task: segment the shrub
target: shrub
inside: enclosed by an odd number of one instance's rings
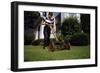
[[[67,17],[69,18],[65,18],[62,23],[62,26],[61,31],[62,35],[71,35],[77,32],[80,32],[81,29],[80,24],[77,18],[78,17]]]
[[[36,46],[40,44],[40,40],[34,40],[33,42],[32,40],[32,45]]]
[[[70,41],[71,45],[75,45],[79,46],[88,45],[89,43],[89,39],[87,34],[83,33],[79,33],[72,35],[72,36]]]
[[[24,44],[27,45],[31,44],[32,42],[35,38],[35,36],[33,32],[33,29],[28,29],[24,31]]]

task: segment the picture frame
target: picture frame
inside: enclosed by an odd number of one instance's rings
[[[13,1],[15,2],[11,2],[11,70],[14,71],[29,71],[42,70],[59,69],[73,68],[90,67],[96,67],[97,65],[97,6],[92,6],[78,5],[60,4],[41,3],[29,2],[23,2]],[[52,12],[56,15],[55,16],[59,13],[60,13],[60,21],[62,20],[64,16],[68,15],[72,15],[73,16],[79,14],[79,22],[80,22],[83,23],[82,25],[84,25],[84,22],[87,21],[85,22],[89,23],[89,30],[85,33],[89,33],[90,40],[88,41],[90,42],[89,45],[91,47],[87,48],[90,49],[87,54],[89,54],[88,57],[87,57],[83,59],[83,57],[78,59],[76,57],[72,59],[63,59],[57,58],[59,59],[54,58],[54,60],[52,60],[48,59],[51,61],[43,60],[45,61],[41,60],[37,61],[33,55],[32,56],[34,60],[35,61],[31,60],[29,62],[29,60],[25,58],[26,51],[25,50],[25,24],[30,24],[26,21],[30,20],[29,21],[32,19],[27,18],[28,15],[27,15],[29,11],[31,14],[32,10],[33,12],[37,11],[41,13],[40,14],[44,12]],[[84,29],[80,28],[83,30],[84,33],[86,29]],[[56,52],[50,52],[52,54]],[[84,21],[84,18],[88,18],[85,20]],[[86,24],[84,27],[82,26],[81,27],[85,28]],[[82,22],[82,18],[83,18],[83,22]],[[63,26],[62,30],[64,28]],[[33,45],[32,49],[34,47]],[[42,36],[41,33],[40,35]],[[71,45],[73,44],[72,42]],[[83,45],[82,47],[84,47]],[[59,50],[58,52],[60,52]],[[32,54],[34,54],[33,52]],[[68,56],[70,56],[69,54]],[[70,14],[71,13],[73,14]],[[26,18],[25,16],[26,15]],[[83,17],[82,16],[83,14]],[[73,49],[73,46],[72,47]],[[47,53],[47,50],[46,51]],[[69,51],[70,53],[70,50]],[[68,51],[67,52],[68,54]]]

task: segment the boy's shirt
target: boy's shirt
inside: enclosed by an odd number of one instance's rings
[[[50,18],[45,17],[44,20],[46,24],[50,24],[50,25],[54,24],[54,18],[48,19]]]

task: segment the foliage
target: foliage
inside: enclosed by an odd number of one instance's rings
[[[65,41],[69,41],[71,44],[72,45],[88,45],[89,43],[89,34],[88,33],[80,32],[84,29],[80,28],[85,25],[82,25],[82,23],[80,24],[76,17],[68,17],[70,18],[65,18],[62,24],[62,28],[61,31],[62,37]],[[89,26],[85,26],[88,28],[89,28]],[[85,17],[84,14],[83,17]],[[85,23],[85,22],[84,21],[84,23]],[[84,30],[85,32],[85,29]],[[87,31],[88,31],[88,30],[87,29]]]
[[[39,45],[40,44],[40,40],[33,40],[32,43],[32,45]]]
[[[89,34],[90,32],[90,14],[81,14],[80,19],[81,17],[81,23],[83,32],[84,32]]]
[[[33,11],[24,11],[24,44],[31,44],[33,40],[34,41],[35,38],[35,35],[34,34],[36,31],[38,26],[37,24],[39,23],[39,20],[42,20],[40,19],[40,13],[35,11],[33,12]],[[38,19],[39,19],[39,20]],[[37,20],[38,20],[38,21]]]
[[[35,36],[33,32],[34,32],[33,29],[28,29],[24,31],[24,44],[27,45],[32,43],[32,42],[35,38]]]
[[[88,45],[89,44],[88,35],[84,33],[78,33],[76,34],[75,34],[72,36],[70,41],[71,45],[79,45],[77,46]]]
[[[40,13],[39,12],[35,12],[34,10],[34,12],[30,11],[25,11],[24,14],[24,25],[25,29],[35,28],[35,26],[36,20],[40,17]]]
[[[66,36],[67,35],[71,35],[77,32],[80,32],[81,29],[80,24],[77,18],[78,17],[67,17],[67,19],[66,17],[62,23],[62,26],[61,31],[62,35]]]

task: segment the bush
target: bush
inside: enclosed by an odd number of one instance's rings
[[[90,44],[89,43],[88,35],[84,33],[80,33],[72,35],[71,40],[70,41],[71,45],[81,46],[86,45]]]
[[[40,44],[40,40],[34,40],[33,42],[32,40],[32,45],[36,46]]]
[[[81,29],[80,24],[77,18],[78,17],[67,17],[69,18],[65,18],[62,23],[62,26],[61,31],[62,35],[71,35],[77,32],[80,32]]]
[[[35,36],[33,32],[34,32],[33,29],[28,29],[24,31],[24,44],[27,45],[31,44],[32,42],[35,38]]]

